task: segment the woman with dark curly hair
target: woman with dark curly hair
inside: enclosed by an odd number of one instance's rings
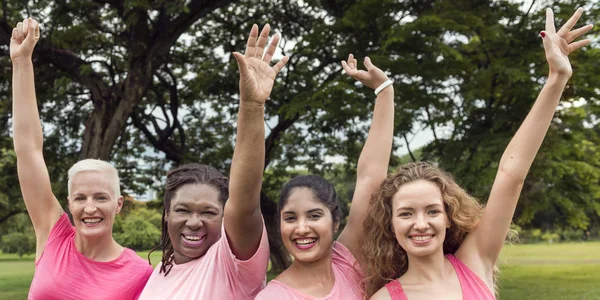
[[[240,100],[236,141],[232,162],[229,181],[213,168],[199,164],[184,165],[170,172],[167,179],[164,201],[162,240],[163,256],[161,262],[152,274],[139,299],[227,299],[238,300],[254,299],[256,295],[265,285],[269,254],[267,234],[259,204],[264,164],[264,104],[273,87],[276,76],[288,60],[287,55],[274,65],[270,66],[279,38],[276,34],[268,44],[270,26],[266,25],[259,36],[258,25],[253,25],[249,35],[245,55],[234,52],[240,71]]]
[[[552,10],[546,11],[546,29],[540,33],[550,69],[547,81],[529,114],[507,147],[499,163],[497,175],[485,208],[458,186],[449,174],[436,167],[426,163],[413,163],[402,166],[384,181],[378,194],[370,203],[368,215],[364,224],[365,230],[363,246],[366,262],[366,293],[374,299],[494,299],[495,284],[494,275],[495,265],[508,231],[525,178],[546,133],[564,88],[573,71],[567,55],[588,44],[590,40],[572,41],[591,29],[592,24],[571,31],[583,11],[579,8],[559,31],[555,30]]]

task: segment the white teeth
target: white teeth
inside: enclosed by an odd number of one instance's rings
[[[426,236],[412,236],[411,239],[418,241],[423,241],[431,239],[433,237],[430,235]]]
[[[307,245],[315,242],[317,240],[314,238],[310,238],[306,239],[296,239],[295,242],[300,245]]]
[[[88,224],[93,223],[97,223],[101,221],[103,219],[99,218],[86,218],[88,219],[83,219],[83,222]]]
[[[194,241],[198,241],[202,238],[198,236],[184,236],[186,235],[182,236],[187,240]]]

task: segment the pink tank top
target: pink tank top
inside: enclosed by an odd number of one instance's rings
[[[451,263],[454,268],[459,280],[461,287],[463,296],[463,300],[494,300],[496,299],[494,295],[487,286],[480,278],[458,259],[451,254],[447,254],[446,257]],[[389,293],[392,300],[409,300],[403,290],[399,280],[396,279],[386,284],[385,286]]]
[[[51,230],[43,252],[35,265],[35,271],[27,299],[34,300],[65,300],[86,299],[90,300],[119,299],[137,299],[146,283],[152,272],[152,267],[148,262],[137,255],[133,250],[125,248],[121,255],[113,261],[105,262],[97,262],[82,255],[76,248],[74,244],[75,230],[65,212]]]

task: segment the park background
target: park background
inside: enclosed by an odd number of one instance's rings
[[[163,183],[167,169],[190,161],[209,164],[228,174],[234,145],[238,99],[238,70],[231,52],[243,50],[251,24],[268,24],[283,36],[276,58],[289,54],[291,60],[279,76],[266,110],[266,166],[261,205],[271,242],[271,277],[291,263],[279,239],[276,203],[280,186],[295,174],[318,173],[335,184],[346,214],[354,186],[357,159],[366,136],[375,98],[371,91],[341,73],[340,61],[352,53],[361,61],[366,54],[394,80],[396,103],[394,152],[389,170],[402,163],[418,160],[431,161],[451,172],[467,190],[485,203],[503,150],[529,110],[549,73],[539,33],[544,27],[544,8],[551,7],[555,13],[558,27],[580,6],[585,12],[578,25],[600,22],[599,1],[329,0],[274,0],[252,1],[214,0],[71,0],[0,0],[0,251],[0,299],[25,299],[33,271],[34,234],[19,189],[11,133],[11,66],[8,47],[13,26],[28,15],[41,23],[41,37],[34,53],[37,97],[44,130],[44,153],[55,194],[66,209],[67,169],[80,158],[99,158],[111,161],[119,169],[126,204],[115,222],[114,235],[119,242],[143,255],[159,242]],[[600,89],[600,51],[597,29],[588,34],[593,43],[570,56],[574,71],[548,133],[526,180],[512,226],[518,237],[507,242],[500,260],[500,299],[600,299]],[[159,256],[154,253],[152,263],[157,264]]]

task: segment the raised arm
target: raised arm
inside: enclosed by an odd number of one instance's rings
[[[469,257],[473,254],[480,259],[481,266],[489,276],[504,243],[517,203],[525,178],[540,147],[554,114],[563,90],[572,73],[572,69],[568,57],[571,52],[588,44],[590,40],[572,41],[591,29],[593,25],[588,25],[572,31],[571,30],[581,15],[583,9],[578,9],[575,13],[559,31],[555,30],[552,11],[548,9],[546,13],[546,29],[539,34],[542,38],[546,56],[549,66],[549,76],[531,110],[502,155],[497,173],[484,214],[477,229],[469,235],[459,250]]]
[[[286,63],[289,57],[283,57],[273,68],[269,64],[275,52],[279,39],[279,35],[275,35],[263,56],[269,35],[270,26],[266,24],[259,37],[257,25],[253,25],[248,40],[245,55],[236,52],[232,53],[237,61],[240,72],[240,101],[237,126],[237,134],[230,175],[229,193],[230,197],[226,204],[224,218],[224,226],[234,254],[240,259],[247,259],[253,256],[258,247],[263,229],[263,221],[260,209],[260,194],[264,166],[265,152],[264,105],[271,92],[276,76]]]
[[[42,129],[37,107],[34,83],[34,75],[32,59],[32,53],[39,36],[39,24],[31,18],[18,23],[17,27],[13,29],[10,45],[10,55],[13,67],[13,82],[12,86],[13,98],[13,110],[12,121],[14,140],[14,147],[17,157],[18,176],[22,193],[27,209],[35,230],[37,242],[36,259],[41,255],[50,231],[61,215],[62,209],[58,201],[52,193],[49,176],[42,152],[43,142]]]
[[[357,164],[357,179],[347,224],[337,240],[346,246],[358,260],[360,265],[364,268],[363,256],[361,252],[360,241],[363,234],[363,222],[366,216],[368,205],[372,195],[378,188],[387,175],[388,166],[392,148],[394,117],[394,91],[393,86],[384,72],[372,64],[369,58],[365,56],[364,63],[367,71],[357,69],[357,62],[351,53],[347,62],[342,60],[342,66],[348,75],[375,90],[383,84],[387,84],[377,95],[371,124],[367,139],[364,145]]]

